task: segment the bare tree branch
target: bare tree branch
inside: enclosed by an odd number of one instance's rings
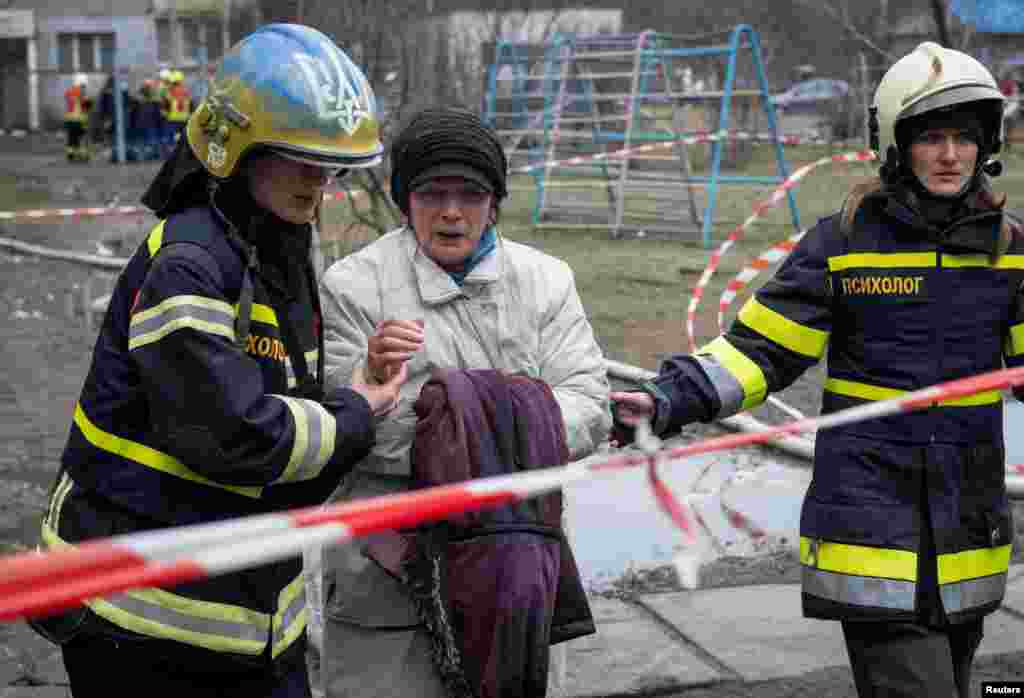
[[[862,43],[887,61],[894,61],[895,57],[889,52],[879,46],[859,29],[855,25],[844,13],[837,9],[833,3],[827,0],[793,0],[798,3],[812,9],[821,9],[838,21],[843,28],[853,37]]]
[[[937,28],[940,42],[943,46],[950,47],[952,44],[950,35],[947,9],[945,0],[931,0],[933,15]]]

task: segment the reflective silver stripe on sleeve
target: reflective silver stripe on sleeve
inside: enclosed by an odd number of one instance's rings
[[[998,602],[1004,597],[1007,578],[1006,572],[995,575],[946,584],[940,586],[940,593],[946,613],[953,613],[967,610]]]
[[[306,627],[308,616],[304,576],[301,574],[283,589],[279,596],[278,603],[279,608],[273,619],[272,648],[272,657],[276,657],[295,641]]]
[[[172,607],[167,603],[155,603],[144,597],[154,596],[154,589],[115,595],[102,599],[95,599],[87,602],[94,612],[121,627],[152,637],[165,638],[218,651],[229,651],[250,655],[258,655],[266,648],[270,621],[268,616],[249,611],[244,614],[253,616],[255,622],[235,622],[211,617],[211,613],[198,612],[198,607],[208,605],[164,592],[167,599],[180,601],[181,610]],[[195,606],[189,613],[189,606]]]
[[[745,398],[745,393],[743,387],[730,372],[711,356],[703,355],[696,355],[694,357],[715,389],[721,403],[721,408],[716,418],[731,416],[741,411]]]
[[[317,377],[319,351],[314,349],[304,353],[308,371],[310,376]],[[294,388],[297,383],[295,376],[294,368],[290,358],[286,356],[285,361],[286,378],[288,388]]]
[[[199,296],[176,296],[165,300],[154,307],[133,315],[130,322],[129,349],[133,350],[159,340],[177,329],[188,328],[225,337],[234,341],[234,312],[230,305],[225,302]]]
[[[314,401],[278,395],[270,395],[283,401],[289,408],[295,427],[293,445],[288,464],[275,484],[303,481],[317,477],[335,450],[336,426],[334,417],[320,404]]]
[[[847,605],[913,611],[915,598],[915,582],[908,581],[850,575],[815,569],[804,565],[802,569],[802,588],[804,593]]]

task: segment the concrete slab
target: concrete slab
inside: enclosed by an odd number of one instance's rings
[[[984,635],[978,650],[978,656],[1018,652],[1024,649],[1024,619],[1015,614],[997,612],[987,616],[984,625]]]
[[[1006,595],[1002,604],[1013,612],[1024,615],[1024,565],[1014,565],[1009,569]]]
[[[762,585],[749,587],[703,590],[697,593],[684,592],[643,597],[644,602],[673,625],[682,633],[749,680],[762,680],[796,675],[830,666],[845,666],[848,661],[839,623],[805,619],[801,615],[799,587],[792,585]]]
[[[19,686],[17,687],[9,686],[0,688],[0,698],[70,698],[71,695],[69,687],[41,686]]]
[[[669,690],[723,678],[718,672],[706,665],[673,639],[644,611],[617,600],[594,597],[590,601],[597,628],[597,634],[567,642],[566,678],[563,696],[578,698],[650,692],[656,690]]]

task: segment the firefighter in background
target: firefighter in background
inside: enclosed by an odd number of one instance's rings
[[[1024,241],[1020,223],[1005,212],[1006,196],[993,192],[989,178],[1000,173],[1001,123],[1005,99],[988,69],[969,55],[926,41],[891,66],[878,85],[869,119],[871,146],[882,162],[878,177],[852,187],[839,213],[821,220],[799,243],[774,276],[743,307],[730,329],[692,355],[671,355],[642,392],[612,393],[621,442],[640,419],[652,419],[655,434],[665,434],[691,422],[718,419],[757,405],[828,355],[821,412],[826,414],[891,398],[942,382],[1024,364]],[[1000,391],[941,401],[923,411],[861,421],[817,433],[813,477],[802,506],[800,526],[803,613],[807,617],[840,621],[857,690],[861,698],[970,695],[972,663],[983,634],[984,617],[998,609],[1004,598],[1014,533],[1005,484],[1004,415]]]
[[[162,151],[161,129],[163,125],[158,85],[156,80],[146,78],[141,85],[135,110],[133,114],[132,129],[134,140],[129,158],[136,161],[146,161],[160,159]]]
[[[89,122],[89,114],[92,104],[86,93],[88,82],[87,77],[83,74],[76,74],[72,80],[72,84],[64,92],[65,104],[64,124],[67,138],[66,147],[66,156],[69,161],[81,161],[85,162],[90,159],[87,141],[87,133]]]
[[[170,72],[169,81],[169,86],[164,97],[164,111],[167,124],[167,141],[166,146],[169,150],[173,149],[175,144],[180,137],[191,113],[191,93],[184,83],[184,75],[181,71],[175,70]]]

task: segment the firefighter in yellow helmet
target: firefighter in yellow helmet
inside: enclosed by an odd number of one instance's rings
[[[394,407],[405,371],[373,385],[357,374],[348,385],[325,388],[319,297],[312,263],[312,220],[329,181],[353,169],[377,165],[383,152],[373,92],[358,67],[323,33],[297,24],[270,24],[247,36],[224,56],[212,88],[142,200],[161,219],[124,268],[113,293],[74,417],[41,535],[46,547],[73,545],[96,538],[321,504],[373,443],[373,419]],[[112,679],[125,686],[156,687],[166,695],[310,697],[306,665],[306,603],[301,559],[290,559],[165,589],[139,589],[86,603],[86,607],[34,623],[43,634],[61,644],[73,696],[109,695]]]
[[[85,140],[89,121],[89,113],[92,105],[87,93],[88,80],[85,75],[78,73],[72,79],[72,83],[64,92],[65,105],[64,124],[66,135],[66,156],[69,161],[89,161],[89,151]]]
[[[170,151],[183,132],[192,110],[192,98],[191,93],[184,82],[184,75],[181,71],[172,70],[168,78],[168,86],[163,97],[163,111],[167,126],[166,137],[167,141],[165,145]]]
[[[938,383],[1024,364],[1024,246],[1020,223],[1004,212],[1005,196],[994,194],[989,178],[999,173],[1003,98],[988,70],[969,55],[926,41],[887,70],[876,91],[870,121],[872,147],[881,158],[880,176],[853,188],[839,213],[824,219],[808,232],[775,275],[741,310],[731,329],[693,354],[671,356],[644,391],[613,393],[620,442],[628,441],[639,420],[652,420],[655,434],[665,434],[690,422],[715,420],[758,405],[767,395],[785,388],[828,353],[821,413],[866,405]],[[972,661],[983,633],[983,619],[1003,602],[1014,533],[1005,485],[1002,396],[995,391],[939,402],[926,411],[867,420],[817,433],[814,474],[801,511],[800,551],[804,616],[841,621],[858,694],[863,698],[882,696],[969,696]]]

